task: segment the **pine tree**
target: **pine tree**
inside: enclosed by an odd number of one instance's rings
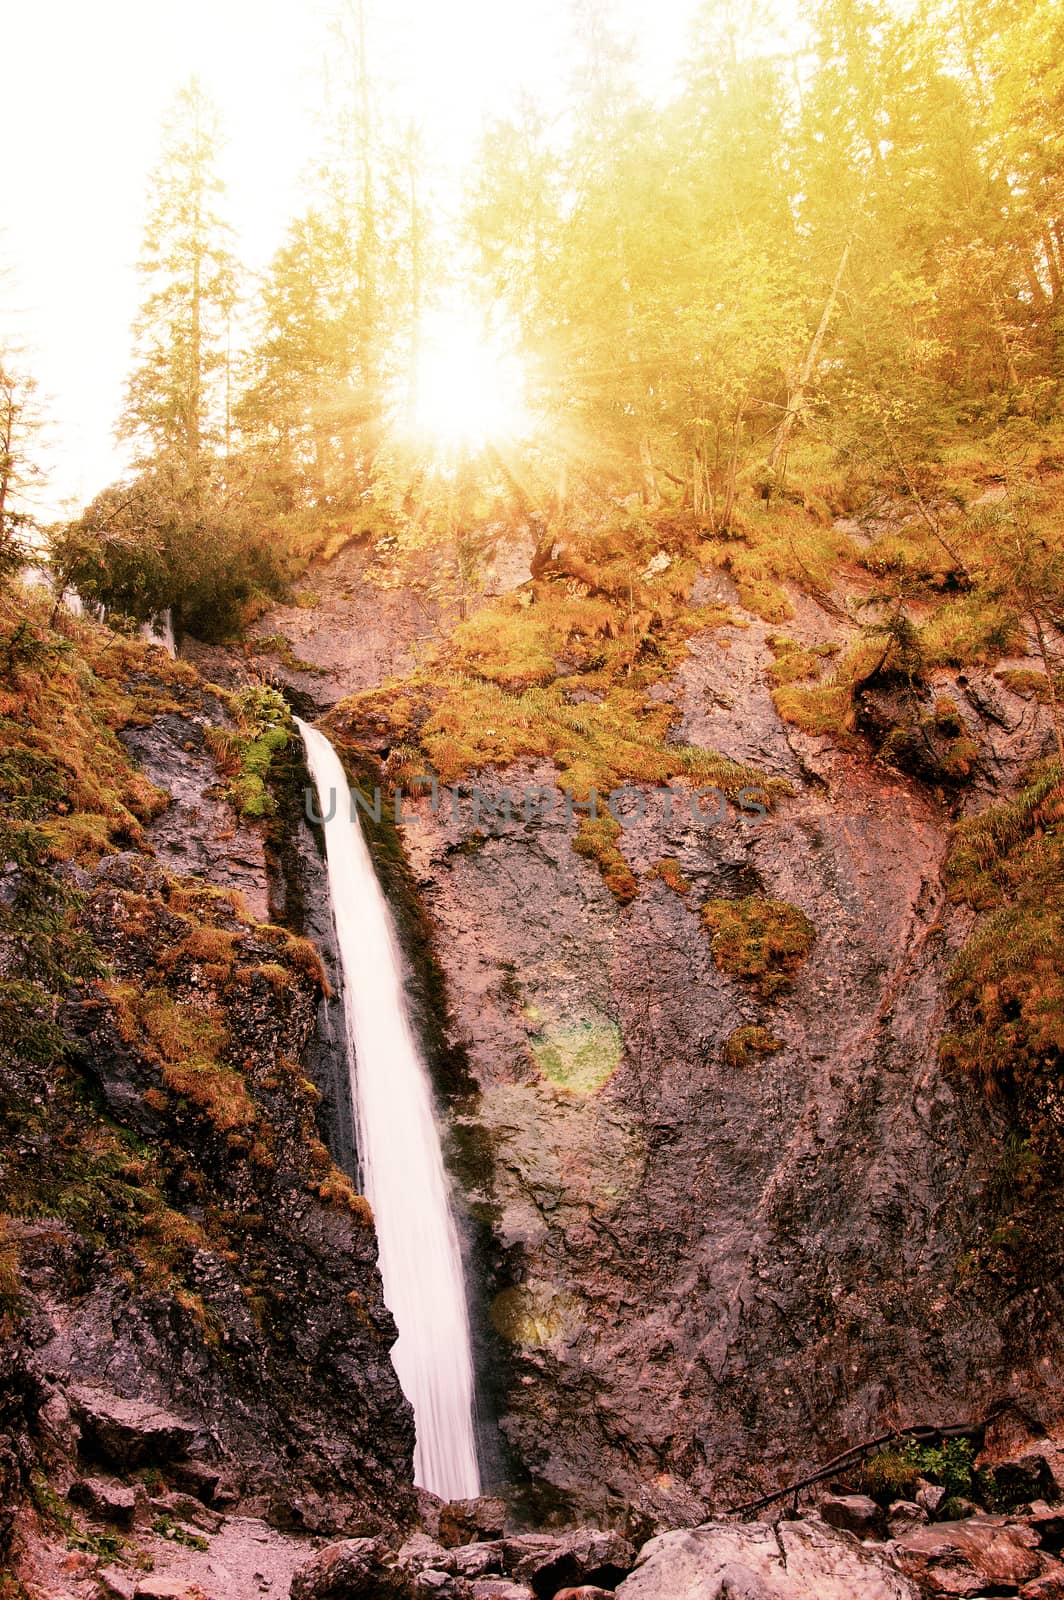
[[[33,458],[32,441],[40,426],[35,381],[21,366],[17,354],[0,348],[0,578],[16,568],[27,558],[26,538],[35,523],[26,501],[26,492],[40,475],[40,469]]]
[[[229,323],[236,303],[237,268],[229,246],[229,231],[217,208],[224,188],[217,171],[220,137],[216,111],[195,79],[178,96],[164,127],[162,158],[152,178],[153,199],[146,226],[140,272],[147,290],[135,327],[136,363],[130,381],[119,433],[138,442],[141,464],[166,462],[196,484],[202,480],[211,453],[225,441],[228,429],[227,396]]]

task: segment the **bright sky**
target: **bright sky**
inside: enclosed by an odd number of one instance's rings
[[[148,173],[156,161],[161,115],[178,88],[195,71],[220,105],[229,141],[226,162],[229,212],[244,262],[254,270],[267,264],[298,201],[299,177],[316,144],[313,118],[328,6],[288,0],[15,0],[4,22],[4,95],[9,147],[0,217],[0,329],[21,338],[51,416],[48,514],[66,499],[83,502],[118,474],[123,463],[112,436],[129,359],[129,329],[139,295],[135,272]],[[454,176],[460,175],[485,114],[504,112],[524,87],[549,104],[565,78],[566,0],[375,0],[380,22],[377,51],[382,73],[425,127],[427,148]],[[638,74],[646,92],[665,93],[698,0],[618,0],[618,8],[638,42]]]

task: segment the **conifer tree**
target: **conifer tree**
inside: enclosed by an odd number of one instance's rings
[[[190,484],[201,484],[211,453],[225,442],[228,429],[227,396],[229,323],[236,303],[237,268],[229,243],[229,231],[217,208],[224,188],[217,169],[221,142],[216,111],[195,78],[178,95],[165,124],[161,159],[152,179],[152,196],[139,268],[146,291],[135,327],[136,355],[120,432],[137,443],[141,464],[166,462],[170,470],[179,469]]]

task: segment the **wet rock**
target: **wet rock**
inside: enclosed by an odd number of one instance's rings
[[[890,1566],[883,1555],[859,1545],[851,1536],[813,1520],[806,1522],[779,1522],[774,1528],[763,1524],[708,1524],[697,1529],[660,1535],[642,1549],[636,1570],[616,1591],[620,1600],[783,1600],[917,1600],[917,1590],[910,1580]]]
[[[197,1427],[150,1401],[126,1398],[83,1383],[68,1388],[68,1398],[81,1425],[84,1448],[99,1454],[109,1465],[124,1473],[144,1464],[161,1465],[185,1455],[198,1432]]]
[[[68,1492],[68,1498],[94,1516],[111,1522],[120,1527],[129,1528],[133,1524],[136,1508],[136,1496],[133,1488],[94,1477],[79,1477],[74,1480]]]
[[[1018,1524],[1006,1524],[1002,1518],[985,1518],[972,1522],[943,1522],[910,1532],[894,1543],[892,1556],[900,1569],[917,1583],[923,1595],[973,1597],[987,1591],[1010,1592],[1044,1575],[1047,1559],[1038,1553],[1038,1535],[1032,1529]]]
[[[887,1512],[888,1529],[891,1538],[897,1538],[916,1527],[926,1525],[929,1519],[927,1511],[915,1501],[898,1500],[892,1503]]]
[[[455,1572],[468,1579],[474,1579],[491,1574],[501,1574],[503,1570],[504,1547],[500,1541],[487,1541],[458,1548],[452,1552]]]
[[[99,1570],[96,1574],[101,1600],[134,1600],[137,1580],[134,1575],[115,1566],[109,1566]]]
[[[491,1497],[479,1497],[472,1499],[453,1501],[442,1505],[439,1514],[439,1540],[447,1549],[484,1539],[489,1540],[497,1538],[505,1531],[506,1507],[504,1500]]]
[[[826,1496],[819,1502],[818,1509],[821,1519],[830,1526],[852,1533],[861,1539],[880,1538],[885,1530],[885,1521],[882,1510],[875,1500],[863,1495],[847,1495],[843,1496]]]
[[[373,1539],[354,1539],[331,1544],[317,1554],[294,1574],[291,1587],[291,1600],[409,1600],[412,1591],[410,1579],[381,1541]]]
[[[933,1518],[943,1504],[947,1497],[945,1487],[921,1480],[918,1486],[915,1497],[916,1503],[927,1513],[929,1518]]]
[[[551,1543],[550,1550],[532,1550],[509,1566],[511,1573],[517,1581],[528,1585],[541,1600],[551,1600],[559,1588],[587,1585],[614,1588],[635,1564],[636,1553],[633,1545],[618,1533],[579,1529]]]

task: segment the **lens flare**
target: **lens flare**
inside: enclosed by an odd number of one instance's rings
[[[485,332],[482,321],[471,311],[452,311],[434,314],[423,326],[411,407],[412,433],[446,453],[461,450],[476,452],[491,444],[502,444],[525,435],[531,425],[525,398],[525,376],[519,359],[497,334]]]

